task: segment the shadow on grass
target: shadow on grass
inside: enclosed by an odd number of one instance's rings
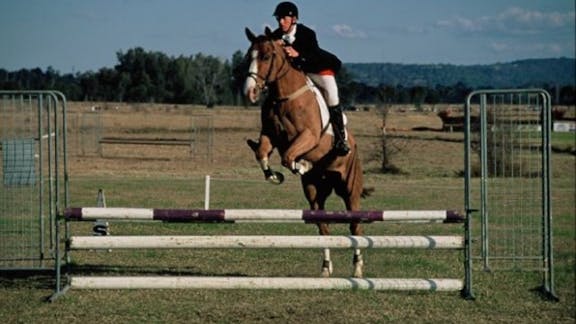
[[[225,273],[214,273],[204,272],[191,268],[176,269],[138,266],[120,265],[122,266],[106,265],[99,265],[83,264],[81,265],[74,265],[69,268],[69,273],[76,275],[116,275],[120,276],[124,275],[139,276],[170,276],[236,276],[245,277],[249,275],[237,272]]]
[[[53,270],[0,270],[0,288],[11,289],[17,288],[26,289],[26,288],[33,289],[53,289],[55,285],[55,275]]]

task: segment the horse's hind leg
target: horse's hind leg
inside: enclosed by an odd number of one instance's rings
[[[351,177],[348,179],[347,186],[349,194],[347,198],[345,197],[346,206],[348,210],[355,211],[360,210],[360,202],[362,189],[363,185],[362,184],[363,182],[361,170],[356,167],[356,177]],[[353,264],[354,269],[353,276],[357,278],[363,278],[363,269],[364,265],[362,253],[361,249],[354,249]],[[349,227],[351,235],[360,236],[364,234],[362,226],[359,222],[352,222]]]
[[[325,206],[325,202],[332,189],[322,182],[322,175],[313,171],[302,175],[301,179],[304,193],[309,203],[311,210],[323,210]],[[323,255],[321,271],[321,277],[330,277],[333,271],[333,266],[329,249],[325,248],[323,251]],[[330,235],[330,232],[328,223],[317,223],[318,229],[320,235]]]
[[[331,259],[330,253],[330,249],[326,248],[323,251],[323,258],[321,272],[321,276],[324,277],[330,277],[333,272],[333,265]],[[328,224],[324,223],[319,223],[318,226],[320,235],[330,235],[329,231]]]
[[[363,270],[364,264],[363,260],[362,251],[359,249],[355,249],[354,252],[353,261],[353,265],[354,269],[353,276],[357,278],[362,278],[363,276]],[[363,235],[363,232],[360,224],[358,223],[351,223],[350,226],[350,231],[352,235],[359,235],[357,236]]]

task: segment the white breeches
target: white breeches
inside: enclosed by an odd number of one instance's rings
[[[338,88],[335,77],[334,75],[324,75],[309,73],[308,76],[321,90],[324,97],[328,106],[329,107],[333,107],[339,105],[339,99]]]

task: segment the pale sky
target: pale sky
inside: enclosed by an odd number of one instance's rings
[[[300,10],[300,22],[316,30],[320,46],[336,54],[344,63],[394,63],[417,64],[442,63],[464,65],[497,63],[529,58],[575,57],[575,0],[305,0],[295,1]],[[248,44],[243,28],[247,27],[260,34],[265,26],[277,27],[272,13],[278,1],[260,0],[51,0],[0,0],[0,68],[14,71],[23,68],[46,68],[50,66],[61,73],[94,71],[117,64],[116,53],[139,46],[149,51],[159,51],[171,56],[203,54],[230,59],[236,50],[246,51]]]

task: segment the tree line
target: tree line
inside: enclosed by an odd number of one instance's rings
[[[98,70],[72,74],[61,74],[49,66],[45,71],[39,68],[9,71],[0,68],[0,90],[58,90],[64,93],[69,100],[76,101],[148,102],[153,103],[195,104],[210,106],[218,105],[246,105],[242,95],[242,89],[247,69],[245,55],[240,51],[235,52],[229,61],[200,53],[194,55],[173,57],[157,51],[147,51],[137,46],[125,52],[116,52],[117,64],[112,68],[105,67]],[[413,104],[460,103],[464,101],[467,94],[474,89],[461,81],[451,85],[437,85],[433,87],[420,85],[408,86],[400,84],[389,84],[369,85],[360,81],[345,65],[337,77],[342,101],[347,105],[382,103]],[[556,104],[573,105],[576,100],[576,87],[570,85],[561,87],[542,85],[555,99]]]
[[[492,87],[502,89],[513,87],[532,88],[545,84],[555,84],[559,86],[572,85],[576,84],[576,58],[561,58],[526,59],[509,62],[478,65],[428,64],[367,63],[349,63],[345,66],[354,74],[357,81],[370,85],[387,84],[420,85],[428,86],[437,84],[450,85],[462,82],[474,88],[481,88]]]

